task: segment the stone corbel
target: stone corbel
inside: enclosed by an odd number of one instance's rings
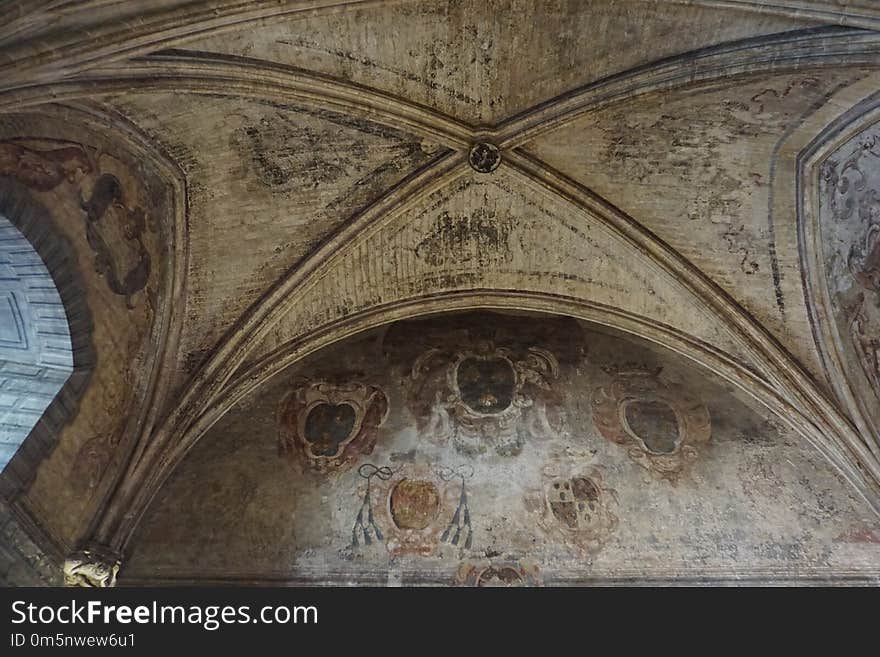
[[[63,568],[64,582],[65,586],[97,588],[113,587],[116,583],[116,577],[121,565],[121,556],[106,548],[93,545],[74,552],[65,560]]]

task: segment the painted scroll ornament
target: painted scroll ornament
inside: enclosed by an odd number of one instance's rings
[[[807,185],[816,185],[804,195],[818,202],[817,206],[799,214],[798,219],[802,226],[802,263],[812,292],[806,298],[815,329],[814,337],[829,378],[839,398],[849,409],[857,423],[870,434],[880,427],[880,312],[880,123],[866,115],[867,122],[858,121],[862,128],[843,143],[837,143],[838,133],[832,132],[816,154],[821,160],[818,179],[808,178]]]
[[[93,171],[93,166],[87,153],[82,145],[72,142],[38,138],[23,138],[0,141],[0,176],[10,176],[32,189],[39,192],[50,191],[63,182],[74,184],[81,178]]]
[[[675,483],[698,454],[700,449],[711,438],[711,422],[706,406],[679,386],[664,383],[660,380],[658,371],[633,370],[616,373],[611,382],[594,390],[591,401],[594,421],[601,434],[608,440],[626,448],[629,456],[648,471],[663,479]]]
[[[518,561],[494,560],[461,563],[454,579],[454,585],[459,587],[502,588],[531,587],[542,586],[539,567],[530,561]]]
[[[880,199],[875,196],[876,214],[876,223],[869,225],[863,244],[854,245],[850,252],[848,262],[849,269],[854,279],[861,289],[849,310],[850,315],[850,336],[861,368],[870,384],[875,396],[880,400]]]
[[[379,428],[389,414],[387,396],[376,386],[359,383],[302,382],[282,402],[279,413],[279,454],[297,454],[308,468],[320,473],[327,473],[340,470],[361,456],[371,454],[375,446]]]
[[[77,190],[80,206],[85,215],[85,236],[94,256],[94,268],[114,294],[124,297],[127,309],[134,309],[132,297],[147,287],[152,269],[152,260],[148,246],[149,219],[144,209],[138,205],[139,190],[143,187],[135,172],[121,161],[92,147],[73,142],[48,139],[25,138],[0,141],[0,176],[11,176],[34,191],[47,192],[66,182]]]
[[[88,244],[93,251],[95,271],[104,278],[112,292],[125,298],[127,309],[133,309],[132,296],[147,286],[152,266],[150,254],[145,243],[148,218],[142,209],[131,203],[120,179],[110,173],[104,173],[94,183],[87,198],[81,201],[82,208],[86,215],[85,227]]]
[[[562,414],[550,384],[558,377],[558,363],[553,354],[544,348],[532,347],[518,353],[483,339],[473,347],[456,350],[430,349],[417,359],[412,368],[410,382],[411,404],[419,422],[419,430],[438,443],[450,441],[459,453],[477,455],[492,451],[505,456],[519,454],[528,438],[541,439],[557,435],[562,429]]]

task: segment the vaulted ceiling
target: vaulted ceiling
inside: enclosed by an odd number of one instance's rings
[[[185,501],[187,455],[219,427],[246,434],[248,409],[264,397],[281,400],[280,383],[329,346],[413,317],[476,310],[572,317],[589,331],[607,332],[700,373],[734,399],[718,417],[762,417],[808,447],[857,500],[859,530],[875,551],[857,557],[868,572],[880,572],[876,514],[880,507],[880,68],[880,10],[873,1],[569,0],[230,1],[2,0],[0,34],[0,199],[4,216],[35,214],[63,242],[79,292],[66,301],[89,312],[77,382],[39,446],[19,453],[2,476],[11,515],[51,558],[112,562],[136,552],[133,579],[146,582],[160,566],[135,548],[146,513],[154,555],[170,549],[155,514],[173,514],[167,485]],[[571,386],[585,385],[573,360]]]

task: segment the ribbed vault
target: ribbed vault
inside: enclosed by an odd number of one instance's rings
[[[856,341],[830,318],[854,302],[824,277],[823,229],[835,221],[821,169],[873,146],[880,17],[873,3],[672,1],[667,3],[555,3],[551,9],[532,2],[410,2],[159,3],[138,8],[95,2],[94,12],[72,11],[66,2],[28,3],[0,33],[0,173],[30,187],[78,238],[83,259],[94,260],[94,242],[74,224],[85,217],[113,233],[118,282],[100,265],[93,297],[109,318],[106,355],[123,342],[130,357],[106,381],[130,380],[143,362],[150,376],[112,412],[124,415],[114,427],[99,425],[105,441],[85,448],[86,436],[71,437],[69,453],[99,460],[91,503],[50,532],[66,551],[85,546],[111,560],[125,554],[149,506],[197,444],[227,413],[270,389],[288,369],[330,345],[408,318],[465,310],[526,311],[573,318],[665,349],[720,380],[816,449],[874,511],[880,508],[880,451],[870,369],[876,357],[876,316],[863,310]],[[874,161],[866,154],[855,187],[860,212],[845,237],[854,241],[836,256],[838,265],[859,245],[860,265],[845,265],[866,305],[876,296]],[[679,50],[656,42],[685,16],[695,23]],[[58,180],[34,185],[28,163],[35,158],[45,170],[60,166]],[[361,24],[402,32],[399,42],[364,39]],[[53,484],[39,481],[28,514],[52,515],[40,505]],[[628,29],[640,29],[645,42],[623,43]],[[551,57],[541,52],[555,37],[564,43]],[[529,69],[517,76],[516,47]],[[66,130],[63,117],[76,117],[82,127]]]

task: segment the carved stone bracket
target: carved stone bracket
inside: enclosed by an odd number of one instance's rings
[[[115,587],[117,574],[121,566],[121,556],[108,549],[100,546],[90,546],[72,554],[65,560],[63,568],[65,586],[97,588]]]

